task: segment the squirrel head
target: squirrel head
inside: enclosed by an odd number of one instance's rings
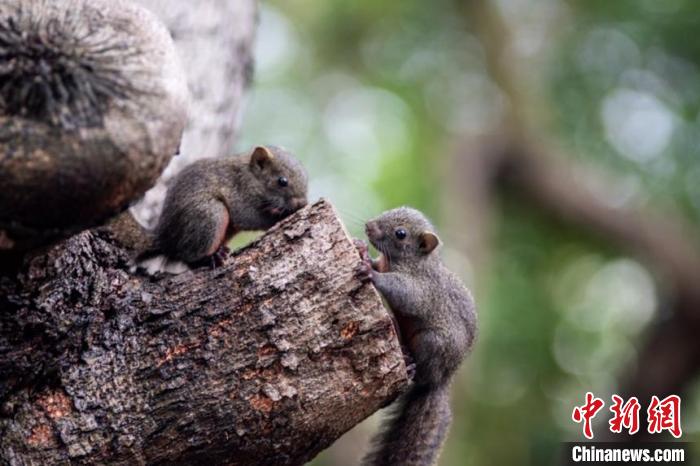
[[[269,226],[286,217],[307,205],[307,194],[308,178],[306,172],[300,162],[289,152],[279,147],[273,146],[256,146],[250,155],[249,168],[257,183],[255,191],[257,195],[260,208]]]
[[[390,263],[403,262],[423,259],[431,256],[439,245],[440,241],[433,226],[421,212],[415,209],[407,207],[402,207],[385,212],[366,223],[366,233],[369,240],[376,249],[386,256]]]

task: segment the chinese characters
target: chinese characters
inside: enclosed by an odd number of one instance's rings
[[[651,434],[657,434],[667,430],[676,438],[680,438],[682,434],[680,415],[681,398],[676,395],[669,395],[661,401],[657,396],[653,396],[647,409],[647,431]],[[637,397],[632,397],[626,401],[618,395],[612,395],[613,404],[609,408],[613,416],[608,422],[610,431],[614,433],[622,433],[624,429],[631,435],[638,433],[640,426],[639,419],[641,405]],[[577,423],[583,423],[582,429],[584,436],[588,439],[594,439],[592,421],[605,405],[603,400],[594,396],[591,392],[587,392],[584,405],[575,406],[572,413],[572,420]]]

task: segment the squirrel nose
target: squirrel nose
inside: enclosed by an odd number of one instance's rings
[[[293,198],[291,201],[291,205],[294,210],[298,210],[306,206],[308,201],[304,198],[299,197],[297,198]]]

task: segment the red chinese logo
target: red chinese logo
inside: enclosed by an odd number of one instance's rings
[[[676,395],[671,395],[661,400],[657,396],[653,396],[647,409],[648,433],[657,434],[667,430],[676,438],[680,438],[682,434],[680,415],[681,398]],[[632,397],[626,401],[618,395],[612,395],[613,404],[609,408],[613,416],[608,422],[610,431],[614,433],[622,433],[624,428],[631,435],[636,434],[640,429],[639,416],[641,406],[637,397]],[[577,423],[583,423],[583,434],[588,439],[594,439],[592,420],[605,404],[603,400],[594,396],[591,392],[587,392],[584,405],[575,406],[572,413],[572,420]]]
[[[591,421],[604,405],[603,400],[595,397],[591,392],[587,392],[586,397],[586,405],[575,407],[572,414],[572,418],[575,422],[580,423],[583,421],[583,432],[587,439],[593,439],[593,435]]]
[[[657,396],[653,396],[647,411],[649,425],[648,430],[649,434],[658,433],[667,430],[676,438],[680,438],[682,434],[680,419],[680,408],[681,400],[679,396],[675,395],[671,395],[660,401]]]
[[[641,407],[637,398],[633,397],[623,404],[623,399],[617,395],[613,395],[612,398],[614,403],[610,408],[610,410],[614,416],[609,422],[611,432],[616,433],[621,433],[623,427],[628,430],[629,435],[633,435],[639,431],[639,412]]]

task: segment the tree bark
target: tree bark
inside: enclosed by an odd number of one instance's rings
[[[64,238],[101,223],[137,202],[132,211],[144,224],[153,225],[158,217],[166,191],[166,183],[185,166],[200,158],[221,156],[232,152],[239,123],[244,92],[252,79],[253,61],[253,43],[257,21],[257,4],[255,0],[203,0],[196,2],[175,2],[167,0],[87,0],[79,1],[11,0],[0,3],[0,79],[8,82],[5,91],[17,101],[35,79],[44,79],[43,70],[36,78],[24,69],[44,70],[47,66],[9,40],[26,34],[18,43],[57,44],[67,50],[67,56],[84,56],[117,74],[111,78],[129,88],[128,98],[105,100],[105,123],[94,127],[65,129],[51,124],[42,118],[14,114],[3,106],[0,110],[0,187],[0,224],[0,259]],[[123,51],[117,65],[107,61],[98,51],[113,48]],[[85,30],[107,34],[110,43],[95,45]],[[61,35],[41,29],[38,24],[56,24]],[[75,114],[74,107],[85,107],[85,102],[63,111],[68,116]],[[60,65],[50,69],[55,74],[67,67]],[[75,46],[85,47],[87,51],[73,52]],[[85,82],[64,76],[66,82]],[[16,35],[7,35],[19,23]],[[190,115],[183,135],[187,109]],[[50,57],[63,55],[50,51]],[[69,69],[84,69],[76,65]]]
[[[156,279],[129,274],[127,257],[105,234],[88,230],[26,260],[17,276],[0,277],[0,459],[3,464],[203,464],[303,464],[371,413],[392,401],[408,382],[403,356],[391,319],[372,286],[363,284],[353,275],[360,258],[329,203],[321,201],[284,220],[251,245],[231,255],[222,268],[194,270],[178,276]]]
[[[186,121],[188,96],[183,68],[169,32],[154,15],[128,0],[3,0],[0,4],[0,188],[0,254],[20,253],[67,237],[103,222],[121,212],[153,185],[178,147]]]

